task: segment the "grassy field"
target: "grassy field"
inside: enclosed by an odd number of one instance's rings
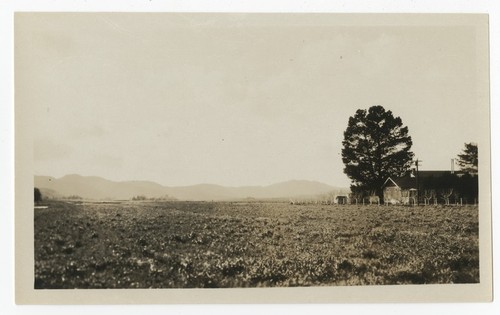
[[[48,209],[35,209],[35,288],[188,288],[221,287],[301,286],[408,284],[441,283],[479,283],[478,220],[478,208],[473,206],[455,207],[436,206],[426,207],[307,205],[290,205],[286,203],[242,202],[165,202],[73,203],[52,201],[46,203]]]

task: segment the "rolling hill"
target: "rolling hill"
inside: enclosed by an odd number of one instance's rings
[[[47,176],[35,176],[35,187],[41,188],[42,194],[53,197],[70,196],[79,196],[85,199],[94,199],[98,200],[109,199],[113,200],[122,199],[129,199],[134,196],[143,195],[149,198],[153,198],[168,196],[181,200],[230,200],[250,198],[260,199],[312,197],[336,191],[348,192],[348,189],[330,186],[316,181],[294,180],[266,186],[254,186],[228,187],[211,184],[203,184],[188,186],[167,187],[151,181],[129,181],[117,182],[94,176],[83,176],[74,174],[58,178]]]

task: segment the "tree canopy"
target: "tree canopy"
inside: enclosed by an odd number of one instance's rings
[[[458,155],[458,159],[457,162],[461,169],[463,171],[470,174],[478,174],[478,148],[477,144],[470,142],[472,143],[465,143],[465,147],[462,153]]]
[[[412,162],[414,154],[410,151],[412,144],[412,140],[408,133],[408,127],[403,126],[401,118],[393,116],[390,110],[386,111],[381,105],[371,107],[367,110],[358,109],[354,116],[350,117],[344,135],[342,154],[342,160],[345,165],[344,172],[352,181],[351,190],[358,190],[374,192],[382,198],[383,196],[381,187],[386,179],[390,176],[400,176],[407,172]]]

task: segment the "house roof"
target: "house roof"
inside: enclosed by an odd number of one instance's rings
[[[440,177],[444,175],[448,175],[452,174],[459,175],[463,174],[463,173],[459,171],[455,171],[454,173],[451,173],[451,171],[446,171],[435,170],[431,171],[419,171],[418,174],[419,174],[419,178],[439,177]]]
[[[389,177],[385,182],[382,187],[382,188],[386,187],[395,186],[399,187],[402,189],[407,189],[416,187],[416,177],[414,177],[410,175],[406,175],[402,177]]]
[[[412,174],[407,174],[401,177],[390,177],[386,180],[382,186],[382,188],[393,186],[397,186],[403,189],[407,189],[416,188],[417,184],[416,180],[418,180],[416,176]],[[431,178],[437,178],[445,175],[449,175],[452,173],[449,171],[442,171],[436,170],[438,171],[419,171],[418,174],[420,180]],[[461,175],[461,172],[454,172],[455,175]]]

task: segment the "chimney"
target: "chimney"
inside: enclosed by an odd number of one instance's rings
[[[455,160],[453,157],[451,160],[451,174],[455,174],[454,173]]]

